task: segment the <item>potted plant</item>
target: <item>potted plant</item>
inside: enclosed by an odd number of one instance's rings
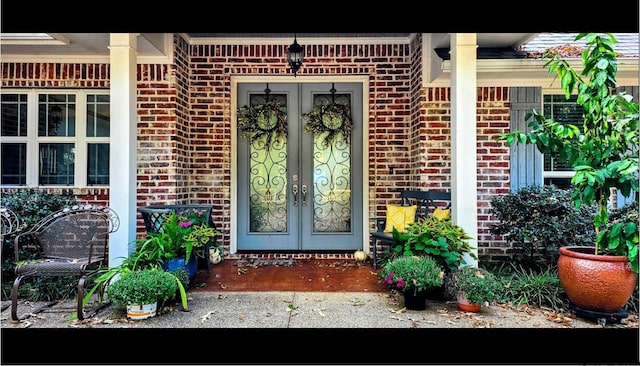
[[[154,258],[153,254],[138,250],[131,254],[129,258],[124,258],[119,265],[97,271],[92,280],[93,285],[83,298],[83,305],[86,305],[95,293],[98,297],[98,301],[102,303],[104,300],[104,293],[116,279],[120,278],[124,275],[133,272],[138,272],[147,269],[151,269],[165,271],[160,266],[158,260],[149,260],[149,258]],[[169,277],[174,281],[177,292],[180,296],[183,309],[188,311],[188,300],[185,287],[186,288],[189,283],[188,275],[185,268],[174,269],[166,272]]]
[[[426,306],[427,290],[431,288],[441,286],[443,282],[444,274],[443,268],[439,265],[435,259],[429,256],[413,256],[401,256],[390,260],[384,264],[378,274],[379,278],[379,283],[383,283],[391,289],[399,291],[403,293],[406,308],[413,310],[424,310]]]
[[[545,64],[561,81],[561,87],[568,99],[577,87],[577,103],[583,107],[583,124],[579,126],[554,120],[535,110],[526,115],[531,130],[527,132],[515,131],[500,135],[498,139],[510,144],[534,144],[540,152],[549,154],[560,162],[568,164],[575,172],[572,182],[572,202],[577,207],[596,203],[598,207],[593,223],[596,234],[595,243],[578,243],[574,245],[561,247],[558,262],[558,275],[562,286],[573,305],[600,318],[607,314],[620,312],[631,296],[636,285],[638,269],[638,221],[631,218],[609,223],[609,205],[612,189],[628,198],[638,190],[638,103],[633,101],[631,96],[623,92],[616,92],[617,53],[613,49],[616,42],[615,36],[581,33],[575,39],[586,39],[586,48],[582,54],[583,69],[580,75],[567,61],[551,51],[544,53],[548,60]]]
[[[449,216],[439,217],[435,215],[429,215],[408,225],[405,232],[401,232],[393,228],[393,245],[387,260],[401,256],[409,256],[413,255],[424,256],[431,256],[444,270],[445,278],[461,265],[467,264],[465,256],[478,260],[477,255],[472,251],[474,247],[467,241],[471,238],[462,227],[453,223]],[[443,285],[428,290],[427,297],[439,301],[445,299],[447,295]]]
[[[490,272],[485,269],[474,266],[465,265],[452,272],[450,279],[451,284],[456,291],[456,298],[458,306],[461,310],[472,312],[479,312],[483,304],[492,302],[498,298],[500,288],[500,284],[497,278]]]
[[[143,270],[133,271],[129,271],[122,273],[116,281],[108,285],[106,289],[108,297],[114,304],[127,307],[127,316],[134,320],[145,319],[156,315],[157,303],[162,303],[175,297],[177,288],[175,277],[169,273],[161,269],[155,268],[148,268]]]
[[[448,272],[457,269],[460,265],[467,264],[463,256],[467,255],[474,259],[478,259],[476,255],[472,250],[475,249],[467,242],[471,238],[463,228],[453,223],[450,217],[439,218],[433,215],[429,215],[408,225],[404,233],[397,230],[393,229],[394,243],[391,257],[402,255],[407,256],[416,255],[421,256],[428,255],[433,257],[437,262],[441,266]]]
[[[187,216],[173,212],[166,214],[161,226],[159,232],[148,232],[146,238],[138,240],[136,244],[136,251],[149,255],[145,260],[150,261],[156,260],[161,262],[162,266],[167,270],[183,267],[187,269],[190,282],[194,278],[197,272],[197,265],[196,256],[207,259],[210,253],[203,251],[217,234],[215,229],[204,224],[197,214]]]

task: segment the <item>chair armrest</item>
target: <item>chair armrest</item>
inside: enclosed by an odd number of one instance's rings
[[[38,242],[36,238],[36,233],[33,229],[29,231],[20,233],[14,239],[14,251],[15,261],[17,262],[21,260],[19,256],[19,249],[23,246],[28,247],[32,251],[38,251],[40,250]]]

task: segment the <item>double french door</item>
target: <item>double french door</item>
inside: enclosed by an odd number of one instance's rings
[[[240,113],[238,132],[237,245],[238,251],[312,251],[361,249],[363,241],[362,198],[363,183],[362,168],[362,83],[238,83],[238,104],[245,113]]]

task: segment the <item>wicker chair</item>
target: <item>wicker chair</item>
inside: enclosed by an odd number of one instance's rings
[[[23,228],[23,224],[21,219],[19,215],[9,208],[4,206],[0,206],[0,245],[0,253],[2,253],[4,246],[4,240],[6,235],[12,234]]]
[[[13,211],[7,207],[3,206],[0,206],[0,214],[1,222],[0,231],[0,235],[7,235],[15,232],[20,229],[22,225],[21,222],[21,218]]]
[[[13,284],[12,292],[11,315],[13,320],[21,320],[31,315],[29,314],[19,317],[17,310],[18,289],[22,280],[28,277],[53,276],[75,276],[79,278],[77,286],[77,317],[80,321],[86,317],[83,311],[84,286],[86,277],[96,272],[108,264],[108,244],[109,234],[116,231],[119,227],[119,219],[116,213],[108,207],[88,204],[66,208],[47,216],[29,230],[18,234],[15,239],[15,254],[16,266],[15,271],[16,277]],[[24,250],[38,252],[38,259],[20,260],[19,255]],[[57,303],[52,301],[48,306]]]

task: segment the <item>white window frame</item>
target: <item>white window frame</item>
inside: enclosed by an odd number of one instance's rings
[[[0,136],[0,143],[26,143],[27,158],[26,163],[26,185],[2,185],[2,188],[42,187],[51,188],[97,188],[106,187],[110,185],[87,185],[88,143],[105,143],[110,144],[110,136],[104,137],[86,137],[87,114],[87,95],[109,95],[109,90],[53,89],[32,89],[28,90],[20,89],[3,89],[1,94],[27,94],[27,136]],[[70,137],[64,136],[38,136],[37,130],[38,116],[38,96],[51,94],[72,94],[76,96],[76,113],[75,117],[76,123],[75,136]],[[73,143],[75,146],[74,185],[44,185],[40,186],[38,181],[39,175],[38,171],[39,165],[38,157],[39,153],[38,147],[40,143]]]
[[[545,166],[544,161],[545,163],[544,153],[541,161],[542,167],[541,172],[542,170],[542,185],[546,185],[545,180],[549,178],[565,178],[572,179],[575,174],[575,170],[563,171],[553,171],[545,170]],[[550,95],[560,95],[564,96],[564,92],[560,89],[547,89],[542,91],[542,111],[544,111],[544,97]]]

